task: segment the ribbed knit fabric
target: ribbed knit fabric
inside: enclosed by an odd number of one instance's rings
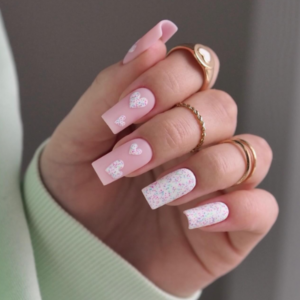
[[[20,170],[22,151],[22,127],[19,108],[19,97],[17,79],[13,60],[4,29],[4,25],[0,13],[0,300],[40,300],[39,288],[35,269],[33,252],[22,204],[22,197],[20,191]]]
[[[62,209],[49,194],[43,185],[39,175],[38,164],[38,158],[47,140],[38,148],[25,174],[24,181],[20,184],[20,172],[22,149],[22,126],[19,108],[18,86],[12,57],[0,14],[0,299],[7,300],[111,300],[118,299],[133,300],[137,299],[148,300],[181,300],[166,293],[157,287],[127,262],[104,244]],[[188,299],[197,299],[200,293]]]
[[[41,181],[38,168],[38,157],[47,141],[47,139],[37,150],[31,163],[25,175],[24,186],[24,203],[33,246],[40,288],[43,300],[78,300],[87,299],[91,300],[108,299],[129,299],[170,300],[181,299],[168,294],[157,287],[126,261],[92,234],[78,222],[69,215],[53,200]],[[200,292],[188,299],[198,299]]]

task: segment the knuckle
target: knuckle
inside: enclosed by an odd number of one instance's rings
[[[216,111],[217,109],[218,116],[222,116],[220,117],[226,120],[235,121],[236,121],[237,115],[238,110],[236,102],[233,99],[229,94],[223,91],[219,90],[212,90],[211,93],[212,98],[214,99],[213,103],[215,106]]]
[[[162,134],[163,134],[163,138],[168,147],[172,149],[175,148],[180,148],[186,141],[188,136],[190,136],[191,131],[191,127],[183,118],[179,118],[175,120],[168,119],[166,120],[162,120],[161,127],[163,129]]]
[[[152,89],[159,91],[163,89],[164,93],[164,94],[173,95],[177,94],[180,92],[180,88],[181,86],[179,78],[176,76],[176,72],[172,72],[172,69],[168,68],[158,68],[160,69],[154,71],[149,74],[148,75],[146,79],[146,86],[152,86],[156,87]]]
[[[223,182],[225,182],[224,178],[225,179],[231,171],[232,167],[228,161],[227,161],[225,156],[215,151],[214,153],[207,153],[206,157],[203,157],[203,160],[206,161],[206,170],[209,170],[210,174],[214,178],[214,182],[218,182],[221,188],[222,181]]]

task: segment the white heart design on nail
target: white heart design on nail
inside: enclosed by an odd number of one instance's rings
[[[123,172],[121,171],[120,171],[124,166],[124,162],[121,160],[117,160],[115,161],[107,167],[105,171],[113,178],[115,179],[119,178],[123,176]]]
[[[133,145],[132,143],[129,150],[129,154],[132,155],[138,155],[142,154],[142,149],[138,148],[138,146],[135,142]]]
[[[130,108],[141,108],[145,107],[148,103],[148,101],[146,97],[141,98],[141,94],[138,92],[134,92],[130,97]]]
[[[115,124],[116,124],[122,127],[125,126],[126,123],[125,122],[126,116],[125,115],[121,115],[115,122]]]

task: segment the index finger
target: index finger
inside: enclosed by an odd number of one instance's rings
[[[192,95],[199,91],[204,82],[203,72],[200,65],[192,55],[187,50],[176,50],[163,60],[162,60],[142,74],[128,86],[122,94],[119,102],[103,114],[102,117],[106,123],[115,134],[119,132],[134,123],[138,123],[145,122],[157,114],[165,111],[173,107],[176,103],[181,102],[188,98]],[[219,68],[219,60],[213,51],[209,48],[205,47],[215,61],[214,65],[214,76],[211,83],[216,79]]]

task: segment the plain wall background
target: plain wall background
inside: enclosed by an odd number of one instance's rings
[[[287,161],[292,138],[287,134],[297,118],[297,114],[293,114],[294,118],[290,117],[295,108],[295,103],[300,92],[295,90],[296,82],[293,78],[298,66],[294,59],[296,55],[300,12],[298,0],[246,0],[242,1],[220,0],[186,1],[182,0],[159,1],[71,0],[60,1],[56,0],[43,1],[33,0],[22,1],[0,0],[0,7],[2,11],[15,58],[20,82],[21,104],[24,127],[24,152],[23,171],[28,164],[37,146],[50,135],[57,125],[73,106],[101,69],[123,58],[130,46],[159,21],[163,19],[170,19],[178,25],[179,31],[167,44],[169,49],[181,42],[196,42],[208,45],[215,50],[221,60],[221,69],[216,88],[223,89],[230,93],[239,105],[239,121],[238,132],[251,132],[265,137],[273,148],[275,157],[271,173],[261,186],[277,196],[281,211],[279,220],[270,233],[238,268],[228,275],[220,279],[205,290],[201,300],[212,300],[285,299],[290,300],[297,299],[297,281],[294,277],[299,274],[299,269],[292,258],[297,258],[294,241],[295,235],[288,238],[292,228],[300,228],[300,224],[293,223],[297,219],[293,204],[298,210],[297,191],[289,192],[297,183],[290,187],[290,182],[285,174],[294,163]],[[292,211],[295,215],[293,219],[288,218]],[[287,264],[285,254],[291,259]],[[300,174],[292,174],[294,179]],[[295,150],[291,155],[297,156]]]

